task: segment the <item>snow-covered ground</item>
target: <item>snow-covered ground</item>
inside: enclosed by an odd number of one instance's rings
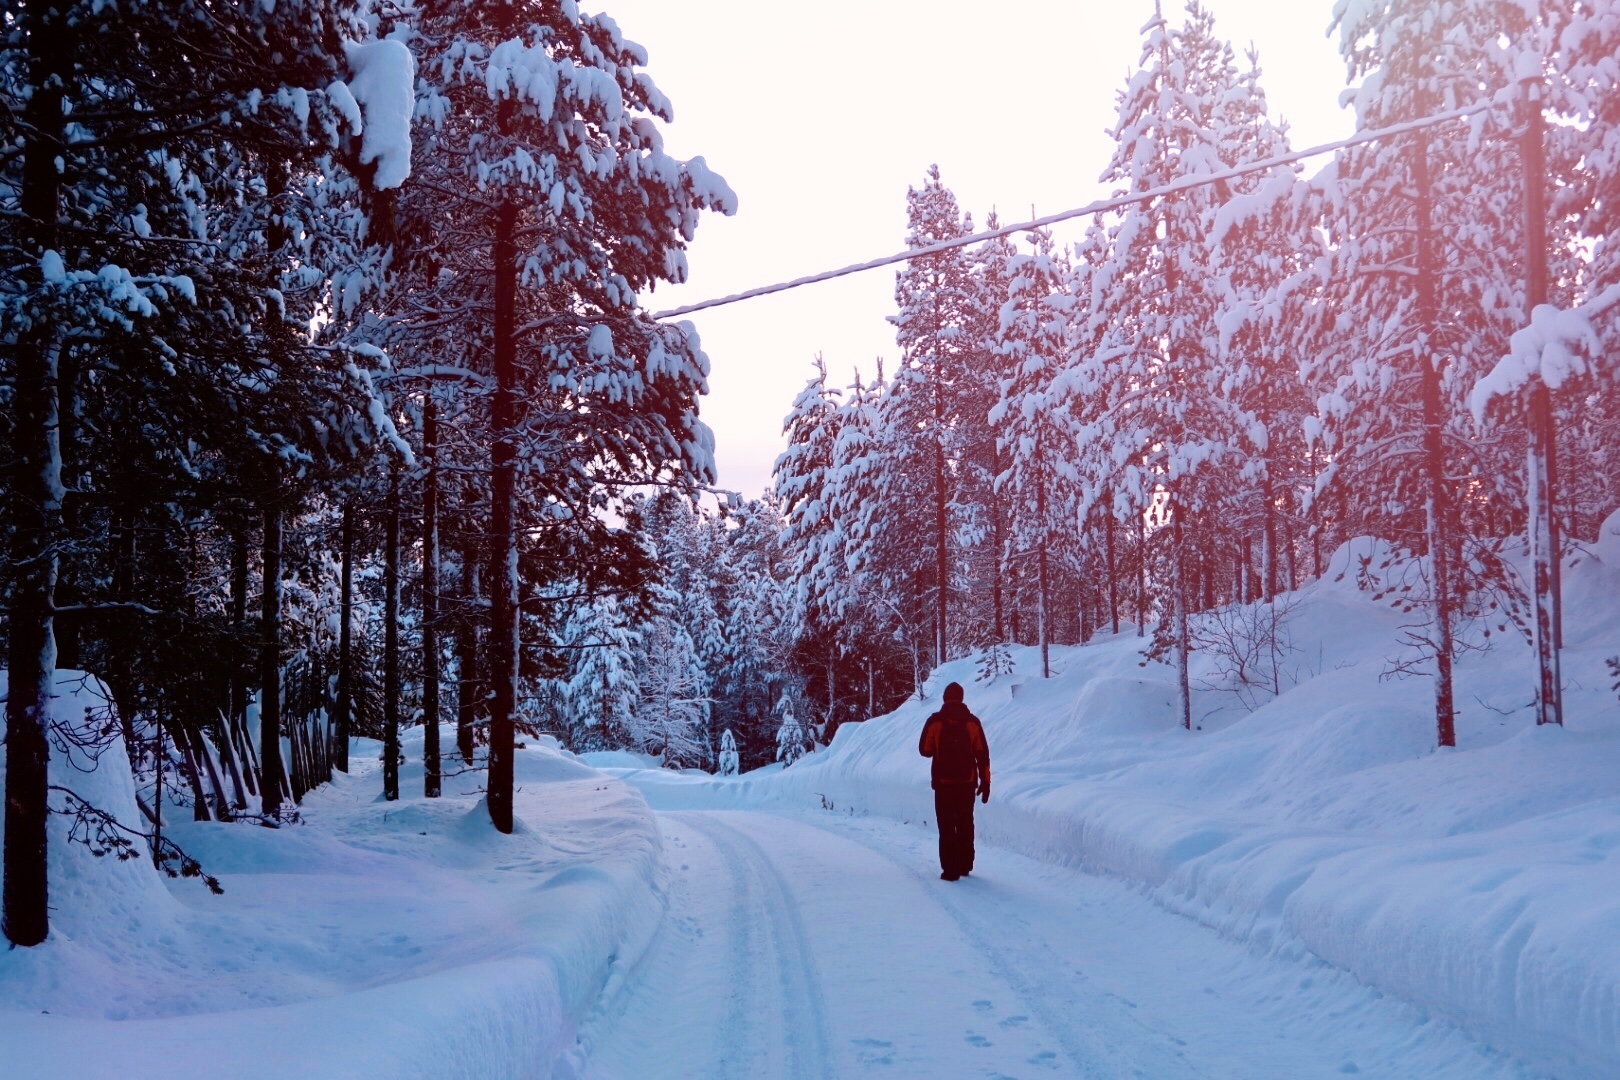
[[[839,732],[831,747],[794,764],[729,779],[654,771],[625,754],[581,760],[539,744],[520,751],[519,832],[492,834],[470,773],[431,803],[408,765],[401,802],[382,803],[373,745],[356,751],[365,768],[305,797],[303,827],[175,823],[172,835],[225,884],[225,896],[155,877],[145,860],[119,864],[53,837],[53,935],[43,947],[0,953],[0,1055],[7,1077],[158,1076],[201,1066],[231,1076],[805,1076],[1612,1077],[1620,1074],[1620,713],[1602,660],[1620,653],[1620,521],[1615,535],[1566,567],[1565,728],[1533,728],[1530,653],[1514,639],[1460,658],[1458,749],[1435,752],[1430,680],[1383,677],[1399,654],[1402,616],[1330,574],[1289,604],[1280,696],[1241,694],[1218,681],[1211,652],[1194,663],[1196,731],[1179,729],[1170,669],[1141,663],[1134,634],[1055,652],[1056,676],[1041,680],[1033,651],[1015,650],[1016,673],[986,686],[966,660],[935,672],[924,700]],[[916,732],[947,680],[962,681],[992,745],[992,802],[979,808],[980,861],[969,880],[937,881],[926,762],[915,754]],[[59,763],[57,779],[133,821],[127,775],[70,773]],[[60,715],[83,712],[70,685]]]

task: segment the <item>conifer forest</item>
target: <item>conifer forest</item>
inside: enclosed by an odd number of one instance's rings
[[[4,645],[4,936],[16,947],[44,943],[57,913],[55,818],[70,819],[69,841],[218,887],[208,863],[165,832],[174,817],[296,828],[307,796],[374,755],[381,800],[430,799],[470,776],[494,833],[522,832],[514,759],[540,742],[577,755],[631,750],[670,770],[738,776],[823,755],[838,731],[937,693],[930,676],[954,662],[985,683],[1056,676],[1060,651],[1128,637],[1144,671],[1168,672],[1176,726],[1191,733],[1202,669],[1256,701],[1285,692],[1275,658],[1296,590],[1336,574],[1400,617],[1400,673],[1423,676],[1426,748],[1459,746],[1456,664],[1506,641],[1536,657],[1522,690],[1538,726],[1563,723],[1561,574],[1620,506],[1620,8],[1618,0],[1340,0],[1320,5],[1342,55],[1356,134],[1306,161],[1267,101],[1259,58],[1222,39],[1215,0],[1154,4],[1117,95],[1103,205],[1011,231],[1005,214],[959,205],[948,172],[924,163],[893,205],[910,257],[893,265],[892,353],[871,368],[801,348],[787,325],[774,363],[806,369],[803,392],[778,404],[784,444],[763,497],[727,490],[701,408],[711,368],[691,321],[657,316],[657,285],[684,282],[706,219],[738,208],[721,163],[665,151],[672,110],[633,28],[567,0],[7,0],[0,24],[0,632]],[[101,805],[55,772],[60,762],[129,771],[135,816]],[[106,690],[82,717],[50,713],[64,671]]]

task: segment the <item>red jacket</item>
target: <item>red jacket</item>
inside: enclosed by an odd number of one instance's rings
[[[921,755],[933,759],[931,770],[932,787],[936,789],[943,785],[960,785],[973,786],[977,783],[987,789],[990,783],[990,768],[988,747],[981,723],[961,702],[951,701],[943,704],[941,708],[927,719],[920,735],[919,750]],[[947,761],[937,756],[942,730],[945,724],[962,724],[966,726],[971,756],[958,761]]]

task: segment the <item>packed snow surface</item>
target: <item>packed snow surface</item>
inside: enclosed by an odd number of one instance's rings
[[[355,773],[305,796],[302,826],[171,823],[171,834],[225,884],[224,897],[53,838],[53,930],[45,946],[0,953],[0,1054],[9,1077],[168,1076],[202,1066],[229,1076],[691,1076],[1614,1077],[1620,1070],[1620,716],[1603,660],[1620,653],[1620,530],[1612,520],[1593,549],[1566,564],[1565,728],[1533,727],[1531,653],[1512,632],[1459,659],[1459,747],[1435,751],[1431,681],[1390,677],[1405,617],[1354,588],[1357,567],[1378,574],[1380,546],[1364,541],[1337,554],[1332,573],[1286,600],[1272,688],[1239,681],[1214,647],[1195,655],[1194,731],[1179,728],[1171,669],[1142,662],[1133,631],[1057,651],[1047,680],[1034,650],[1014,649],[1015,674],[985,684],[972,658],[945,666],[899,711],[840,729],[831,745],[797,762],[727,778],[672,773],[630,753],[575,758],[542,741],[520,751],[517,833],[492,833],[472,773],[452,777],[443,800],[420,798],[419,740],[407,739],[402,800],[382,802],[374,744],[357,743]],[[978,809],[979,860],[970,879],[938,881],[927,764],[915,751],[917,731],[949,680],[961,681],[992,745],[993,798]],[[133,822],[127,771],[80,772],[58,760],[54,779]],[[94,684],[65,682],[58,717],[82,715]]]

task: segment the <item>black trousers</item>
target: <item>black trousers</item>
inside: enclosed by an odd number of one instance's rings
[[[948,875],[962,875],[972,871],[974,860],[974,809],[975,789],[973,784],[947,784],[935,788],[936,817],[939,829],[939,857],[942,871]]]

